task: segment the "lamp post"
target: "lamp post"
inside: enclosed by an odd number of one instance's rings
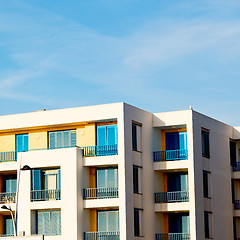
[[[5,210],[9,210],[11,214],[13,224],[14,236],[18,236],[16,234],[17,230],[16,232],[16,224],[13,212],[9,204],[8,203],[9,206],[8,207],[5,205],[1,206],[1,208]]]
[[[19,172],[17,180],[17,184],[16,197],[16,206],[15,215],[13,212],[9,203],[9,201],[7,201],[8,203],[8,207],[5,205],[1,206],[2,209],[10,211],[12,219],[14,234],[14,236],[17,236],[17,220],[18,214],[17,216],[18,212],[18,200],[19,192],[20,176],[20,172],[23,171],[27,170],[31,170],[31,169],[28,165],[24,165],[21,169],[21,167],[19,168]]]

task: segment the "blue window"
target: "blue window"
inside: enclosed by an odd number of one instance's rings
[[[118,169],[116,168],[100,168],[102,169],[97,169],[97,188],[117,188],[118,186]]]
[[[180,150],[187,149],[187,132],[185,131],[183,132],[172,132],[166,133],[166,150],[177,150],[182,149]]]
[[[4,183],[5,188],[6,189],[4,189],[6,193],[16,193],[17,184],[17,180],[16,175],[11,175],[13,176],[6,176],[4,179],[5,185]]]
[[[60,210],[56,210],[54,211],[37,211],[36,216],[36,233],[40,235],[60,235],[61,233],[61,212]]]
[[[5,216],[4,219],[4,234],[7,236],[12,236],[14,235],[14,231],[12,217],[10,216]]]
[[[67,130],[63,131],[57,131],[49,132],[49,147],[50,149],[61,148],[68,147],[72,147],[76,146],[76,130]]]
[[[168,173],[167,176],[167,186],[168,192],[183,191],[188,191],[188,174],[186,173]]]
[[[114,210],[112,211],[98,211],[98,232],[114,232],[119,231],[119,212],[118,210]]]
[[[189,217],[188,213],[169,213],[169,233],[189,233]]]
[[[118,143],[118,136],[117,129],[117,125],[109,125],[105,126],[97,126],[97,145],[100,146],[110,145],[114,145]]]
[[[44,170],[36,169],[32,171],[32,190],[36,191],[39,190],[48,190],[53,189],[51,190],[57,189],[61,189],[61,170],[59,169],[52,169]]]
[[[16,151],[19,152],[23,152],[28,151],[28,134],[18,134],[20,135],[16,135]]]

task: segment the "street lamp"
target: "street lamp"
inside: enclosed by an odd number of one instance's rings
[[[14,236],[18,236],[16,234],[16,223],[14,217],[13,212],[9,204],[8,208],[6,205],[4,205],[0,207],[2,208],[2,209],[10,211],[12,219],[13,224]]]

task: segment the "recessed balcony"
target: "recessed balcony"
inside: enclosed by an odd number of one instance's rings
[[[88,188],[84,189],[84,193],[83,195],[85,200],[92,199],[103,199],[114,198],[118,198],[118,188],[103,188],[99,187],[101,188]]]
[[[175,150],[171,150],[161,151],[157,151],[153,152],[153,158],[154,162],[167,161],[183,160],[187,160],[188,158],[187,149],[179,149]]]
[[[0,193],[0,204],[8,203],[9,202],[13,202],[14,204],[16,197],[16,192],[6,192],[4,193]]]
[[[119,237],[119,231],[114,231],[112,232],[85,232],[84,235],[84,240],[101,240],[99,239],[104,240],[117,240],[121,239]]]
[[[46,190],[32,190],[31,193],[31,201],[44,201],[57,200],[61,200],[61,190],[59,189],[48,189]]]
[[[175,192],[165,192],[155,193],[154,198],[155,196],[155,203],[166,203],[183,202],[189,202],[189,192],[187,191],[177,191]]]
[[[156,234],[156,236],[155,240],[190,240],[190,234],[188,233],[162,233],[160,234]]]
[[[15,151],[10,151],[6,152],[0,152],[0,162],[6,162],[13,161],[17,161],[17,152]]]

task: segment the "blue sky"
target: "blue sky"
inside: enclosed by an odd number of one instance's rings
[[[240,113],[239,109],[240,101],[240,0],[234,0],[120,0],[21,0],[0,0],[0,115],[27,112],[40,109],[54,109],[124,101],[152,112],[172,111],[188,109],[190,104],[196,110],[232,125],[240,125]]]

